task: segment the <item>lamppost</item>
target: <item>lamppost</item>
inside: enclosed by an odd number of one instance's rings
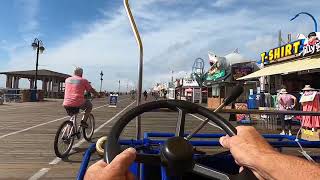
[[[101,77],[100,80],[101,81],[100,88],[100,94],[102,91],[102,86],[103,76],[103,74],[104,76],[103,71],[101,71],[100,76]]]
[[[173,76],[174,70],[172,68],[171,73],[171,83],[173,83]]]
[[[118,90],[118,95],[120,95],[120,80],[117,82],[119,83]]]
[[[311,17],[314,22],[315,30],[314,32],[317,32],[317,22],[315,18],[314,19],[314,15],[313,17],[310,13],[305,12],[301,12],[297,14],[289,21],[292,21],[297,18],[300,14],[304,14],[309,16],[310,17]]]
[[[36,67],[35,78],[35,82],[34,89],[37,90],[37,83],[38,69],[38,65],[39,53],[41,53],[42,54],[45,49],[43,45],[43,42],[40,40],[36,38],[35,38],[33,43],[32,44],[33,49],[37,51],[36,62]]]

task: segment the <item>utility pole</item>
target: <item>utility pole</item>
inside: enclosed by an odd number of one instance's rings
[[[290,32],[288,35],[288,42],[289,44],[292,40],[292,37],[290,36],[292,36]]]
[[[281,30],[279,30],[278,35],[278,46],[280,47],[282,44],[282,34]]]

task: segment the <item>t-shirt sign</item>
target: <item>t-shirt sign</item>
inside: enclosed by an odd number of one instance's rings
[[[116,107],[117,105],[118,98],[118,94],[111,94],[109,100],[109,107]]]

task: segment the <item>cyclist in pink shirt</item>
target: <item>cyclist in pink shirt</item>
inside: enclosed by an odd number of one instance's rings
[[[82,126],[87,127],[86,120],[92,109],[92,103],[88,100],[85,99],[84,96],[85,91],[92,93],[97,96],[99,96],[99,95],[86,79],[82,78],[83,73],[83,69],[78,67],[74,70],[74,76],[70,77],[65,80],[65,91],[63,105],[66,109],[68,114],[69,114],[67,109],[71,107],[72,108],[77,108],[77,107],[83,110],[85,110],[85,114],[84,119],[81,120],[81,122]]]

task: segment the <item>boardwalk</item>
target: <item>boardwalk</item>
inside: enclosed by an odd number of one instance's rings
[[[33,103],[13,104],[1,106],[0,113],[1,118],[0,135],[0,179],[27,179],[31,177],[35,179],[74,179],[78,170],[83,152],[88,145],[88,143],[82,140],[76,142],[75,150],[67,160],[63,161],[55,157],[53,150],[53,141],[56,130],[63,120],[67,119],[65,111],[61,106],[61,100],[52,101],[37,103]],[[100,99],[94,101],[94,109],[93,113],[95,117],[97,131],[94,136],[94,140],[102,136],[107,134],[114,121],[116,121],[121,114],[128,109],[132,108],[136,104],[127,97],[122,97],[117,108],[110,108],[106,105],[106,101]],[[178,115],[173,112],[154,112],[146,113],[142,118],[143,131],[173,132],[175,127],[175,121]],[[191,116],[187,116],[186,130],[190,130],[195,127],[201,121]],[[129,138],[134,136],[134,122],[131,122],[122,135]],[[204,131],[209,132],[217,132],[216,129],[206,127]]]
[[[58,127],[67,117],[65,112],[61,105],[62,100],[53,100],[45,102],[13,104],[0,106],[0,179],[75,179],[83,153],[89,144],[83,140],[76,141],[73,151],[67,160],[62,160],[55,157],[53,146],[53,142],[56,131]],[[106,100],[102,99],[94,99],[94,108],[93,113],[96,120],[96,132],[93,139],[94,142],[100,137],[107,134],[113,123],[127,110],[135,106],[135,102],[128,97],[122,96],[117,108],[111,108],[107,106]],[[177,113],[173,112],[152,112],[142,115],[142,121],[143,131],[174,132]],[[186,116],[186,130],[187,132],[196,127],[202,121],[197,117],[190,115]],[[122,135],[128,138],[133,138],[135,133],[134,121],[128,125]],[[201,132],[216,133],[221,131],[212,125],[208,124]],[[93,156],[93,162],[101,157]]]

